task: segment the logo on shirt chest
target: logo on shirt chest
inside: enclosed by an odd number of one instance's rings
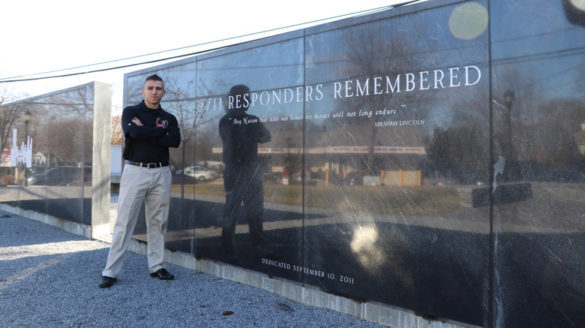
[[[168,121],[166,120],[162,120],[161,118],[157,118],[155,122],[155,125],[158,129],[158,127],[165,128],[168,126]]]

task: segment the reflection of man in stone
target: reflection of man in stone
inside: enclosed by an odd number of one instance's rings
[[[262,224],[263,210],[263,192],[262,171],[258,162],[258,144],[270,141],[271,137],[270,133],[260,121],[258,117],[246,113],[250,103],[249,88],[244,85],[235,85],[230,90],[227,105],[227,114],[222,117],[219,123],[219,132],[223,142],[223,161],[225,165],[224,176],[224,184],[226,195],[222,226],[222,250],[229,260],[234,260],[235,255],[233,241],[238,212],[242,203],[249,224],[250,236],[254,245],[259,246],[265,242]]]

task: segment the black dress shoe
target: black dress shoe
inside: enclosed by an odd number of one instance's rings
[[[112,286],[116,281],[117,279],[112,277],[104,276],[102,276],[102,280],[100,284],[99,283],[99,288],[108,288]]]
[[[166,270],[167,269],[162,268],[155,272],[151,273],[150,272],[151,277],[157,277],[161,280],[173,280],[174,278],[175,277]]]

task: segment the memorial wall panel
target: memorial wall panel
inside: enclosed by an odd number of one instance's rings
[[[488,294],[489,207],[472,207],[471,194],[474,189],[487,188],[489,149],[489,84],[487,23],[473,37],[461,38],[448,25],[466,6],[457,4],[334,29],[306,36],[306,84],[322,91],[322,99],[306,103],[306,124],[305,235],[305,259],[309,268],[317,271],[306,276],[306,282],[343,295],[398,305],[429,317],[446,317],[463,322],[483,324]],[[487,20],[485,8],[477,19]]]
[[[585,266],[583,261],[585,252],[585,224],[583,218],[585,211],[584,147],[585,143],[585,90],[583,82],[585,71],[584,43],[585,39],[585,20],[581,10],[581,20],[571,20],[579,11],[573,4],[579,1],[532,1],[530,6],[521,6],[516,2],[492,1],[492,36],[494,179],[494,196],[501,196],[494,204],[493,216],[495,257],[494,271],[497,278],[494,288],[494,321],[500,327],[577,327],[585,324]]]
[[[301,263],[302,221],[302,189],[301,176],[297,174],[302,165],[303,123],[303,100],[298,101],[297,89],[303,87],[303,44],[300,38],[247,47],[241,51],[203,58],[198,63],[198,99],[201,103],[201,122],[197,127],[196,150],[196,164],[219,169],[219,178],[195,185],[197,202],[207,208],[206,215],[196,216],[197,225],[205,228],[196,230],[197,246],[197,255],[226,261],[269,274],[298,280],[299,273],[280,268],[288,263]]]

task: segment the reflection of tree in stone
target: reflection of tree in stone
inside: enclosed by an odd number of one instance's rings
[[[440,128],[436,128],[433,134],[433,138],[428,149],[429,170],[440,174],[441,176],[453,178],[460,182],[469,182],[474,183],[474,180],[484,180],[488,177],[481,168],[485,167],[489,157],[489,153],[485,151],[485,136],[482,135],[480,127],[476,124],[471,125],[444,129]]]
[[[58,117],[52,117],[51,123],[47,128],[47,134],[49,138],[48,147],[48,151],[51,162],[50,166],[65,165],[71,165],[76,166],[82,163],[89,164],[88,162],[91,158],[91,151],[90,142],[92,138],[90,135],[92,130],[92,122],[86,122],[82,119],[61,119]]]
[[[391,73],[398,72],[405,67],[410,67],[410,60],[408,55],[411,51],[406,40],[393,39],[388,42],[383,42],[379,37],[381,32],[376,25],[368,25],[364,27],[352,29],[352,33],[348,35],[346,41],[350,50],[347,56],[347,64],[345,67],[347,76],[358,79],[363,78],[371,78],[375,76],[382,76]],[[367,134],[367,137],[369,150],[365,164],[365,168],[373,175],[377,175],[379,168],[374,167],[374,148],[378,129],[374,125],[376,118],[375,116],[358,118],[365,128],[357,129],[358,133],[362,133]],[[382,109],[384,105],[389,103],[392,95],[378,96],[354,97],[350,99],[348,108],[356,110],[361,108],[369,110]]]
[[[215,108],[220,105],[214,101],[222,96],[217,95],[217,90],[225,90],[227,87],[213,86],[209,86],[205,80],[199,80],[198,84],[201,96],[197,97],[193,125],[197,133],[196,137],[195,158],[198,161],[207,161],[214,158],[212,151],[213,145],[221,145],[221,140],[217,130],[217,126],[219,119],[223,114],[223,108]]]
[[[263,144],[259,147],[282,149],[283,155],[262,156],[258,157],[260,161],[270,161],[269,163],[265,162],[266,167],[273,166],[282,167],[282,173],[288,175],[284,178],[300,177],[303,173],[303,162],[301,150],[303,146],[303,141],[301,131],[303,131],[303,124],[301,120],[296,121],[276,122],[266,122],[265,127],[271,132],[272,136],[271,141]],[[292,179],[289,183],[301,181]],[[312,124],[308,119],[305,124]],[[311,129],[307,127],[307,132]],[[311,136],[306,136],[306,138],[311,138]]]
[[[150,72],[139,75],[127,79],[127,85],[124,89],[124,102],[125,106],[134,105],[142,101],[144,98],[141,92],[146,77],[155,73],[153,72]]]
[[[495,92],[494,109],[494,155],[504,157],[507,161],[504,176],[508,181],[533,178],[540,174],[543,174],[542,170],[553,170],[566,169],[583,171],[583,155],[579,149],[581,145],[585,146],[585,133],[580,126],[585,122],[584,101],[578,100],[579,94],[574,94],[575,98],[569,99],[555,99],[544,102],[539,95],[539,88],[545,88],[549,87],[545,79],[535,77],[530,65],[524,66],[516,64],[496,66],[496,74],[501,82]],[[506,102],[506,91],[512,91],[514,95],[513,102]]]
[[[368,24],[361,27],[351,29],[351,33],[348,33],[345,40],[349,50],[345,58],[346,62],[343,67],[344,72],[343,76],[364,81],[369,78],[370,82],[375,76],[393,76],[411,71],[418,71],[429,62],[435,62],[433,51],[426,52],[418,46],[412,45],[412,41],[393,33],[388,26],[383,26],[376,24]],[[398,96],[392,94],[374,95],[370,85],[370,96],[353,97],[343,100],[335,110],[356,110],[363,109],[370,110],[395,109],[415,101],[420,103],[437,93],[433,91]],[[382,163],[374,159],[374,148],[379,140],[378,134],[380,129],[375,126],[375,122],[381,118],[373,115],[343,122],[340,124],[358,124],[359,127],[351,132],[363,135],[360,139],[368,141],[369,152],[363,163],[369,174],[377,175],[381,167],[375,163]],[[418,110],[405,113],[397,113],[391,119],[416,119],[424,116],[420,107]],[[400,97],[400,103],[393,98]],[[400,138],[399,133],[396,138]]]
[[[302,172],[302,160],[298,153],[293,150],[299,149],[297,142],[298,142],[298,138],[295,138],[295,136],[289,133],[285,138],[284,146],[286,150],[286,154],[283,161],[283,170],[292,176],[295,173]],[[285,131],[298,131],[296,127],[291,127],[290,130]]]
[[[2,105],[4,98],[0,96],[0,151],[1,151],[7,148],[10,148],[11,144],[10,138],[12,137],[12,132],[13,128],[17,128],[17,123],[20,117],[21,118],[25,111],[24,106],[20,103]]]
[[[206,106],[202,105],[201,99],[194,96],[195,85],[195,81],[191,80],[185,82],[182,87],[176,78],[167,78],[165,85],[166,92],[163,107],[176,116],[181,133],[181,147],[177,150],[171,150],[171,161],[182,168],[193,163],[198,159],[209,160],[212,156],[213,137],[218,133],[205,133],[206,124],[214,120],[209,114],[210,108]],[[205,85],[201,84],[200,88],[206,89]]]
[[[94,96],[88,93],[90,87],[83,87],[55,95],[32,99],[26,103],[26,107],[32,114],[32,119],[30,133],[34,140],[33,152],[41,152],[47,157],[47,166],[88,164],[92,157],[93,145],[93,103],[90,99]]]
[[[214,135],[210,133],[199,133],[197,137],[197,145],[195,151],[195,158],[199,161],[207,161],[212,159],[213,155],[212,150],[214,139],[216,139]]]
[[[91,115],[93,115],[93,95],[89,93],[89,88],[79,88],[69,92],[58,94],[52,99],[53,105],[59,114],[53,122],[52,129],[48,130],[55,138],[53,145],[69,145],[69,147],[53,147],[50,149],[56,149],[54,153],[62,163],[69,163],[72,165],[78,165],[82,163],[88,164],[92,157],[93,139],[93,121]]]
[[[537,140],[523,140],[520,142],[535,143],[540,146],[539,153],[539,159],[547,167],[551,169],[577,169],[583,172],[584,156],[579,150],[579,146],[576,142],[583,142],[582,133],[582,124],[585,123],[585,102],[571,99],[557,99],[544,104],[540,107],[539,111],[549,113],[549,119],[541,121],[535,128],[541,133]],[[518,129],[523,130],[529,128],[518,123]]]
[[[181,145],[179,150],[171,150],[171,162],[177,165],[183,170],[187,163],[192,163],[194,160],[194,155],[191,150],[190,143],[194,138],[195,134],[195,124],[196,107],[194,98],[189,90],[195,90],[192,87],[194,81],[187,81],[187,88],[182,88],[175,78],[168,78],[165,82],[165,88],[166,92],[163,99],[164,103],[163,108],[168,111],[174,114],[178,122],[181,134]]]
[[[540,133],[535,127],[537,123],[545,118],[538,110],[535,88],[536,82],[532,76],[521,71],[516,65],[497,65],[496,74],[499,81],[498,90],[494,90],[493,102],[494,116],[494,154],[495,158],[503,157],[508,162],[506,176],[520,175],[517,163],[521,161],[536,161],[537,145],[531,142],[518,142],[522,140],[537,140]]]

